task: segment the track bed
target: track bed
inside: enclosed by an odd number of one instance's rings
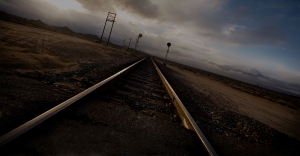
[[[80,100],[61,112],[19,138],[1,148],[1,152],[9,155],[20,154],[30,154],[39,155],[43,154],[58,155],[73,154],[82,155],[91,154],[110,155],[114,154],[137,155],[200,155],[206,154],[202,144],[198,139],[194,132],[184,128],[176,114],[175,108],[172,105],[170,99],[161,82],[150,59],[148,58],[140,64],[125,77],[119,80],[110,90],[105,92],[96,91]]]

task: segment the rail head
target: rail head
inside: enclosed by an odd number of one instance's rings
[[[0,147],[1,147],[16,138],[33,128],[35,127],[46,120],[64,109],[77,101],[81,99],[90,93],[103,86],[109,82],[127,71],[141,62],[147,58],[148,57],[146,57],[127,67],[113,75],[106,79],[87,89],[67,100],[47,111],[34,118],[18,127],[5,134],[0,137]]]
[[[162,73],[155,63],[153,59],[151,58],[152,61],[158,74],[161,79],[162,82],[172,100],[178,114],[183,123],[183,124],[186,128],[191,130],[195,132],[201,141],[208,153],[212,156],[217,156],[217,154],[205,136],[187,110],[175,92]]]

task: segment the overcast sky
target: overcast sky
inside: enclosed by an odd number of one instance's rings
[[[31,19],[39,19],[48,24],[58,26],[67,26],[77,32],[96,34],[100,37],[105,21],[108,12],[113,12],[117,14],[114,30],[111,37],[114,43],[122,44],[125,38],[127,45],[130,37],[134,40],[139,33],[143,35],[137,48],[149,54],[164,57],[166,53],[168,41],[172,43],[168,59],[213,72],[262,86],[284,90],[300,95],[300,1],[286,0],[253,0],[249,1],[237,0],[0,0],[0,8],[7,12]],[[111,24],[108,22],[104,36],[108,36]]]

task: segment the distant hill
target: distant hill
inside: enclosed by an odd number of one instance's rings
[[[16,23],[20,24],[34,27],[42,29],[60,33],[74,36],[85,39],[94,41],[97,40],[99,41],[100,39],[97,35],[89,34],[84,34],[75,32],[66,26],[64,27],[51,26],[46,24],[39,19],[37,20],[28,19],[14,15],[1,11],[0,14],[0,20],[2,20]]]

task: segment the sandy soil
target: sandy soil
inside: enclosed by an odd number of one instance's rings
[[[129,53],[123,52],[114,48],[103,45],[69,35],[62,34],[32,27],[3,21],[0,20],[0,66],[2,69],[25,70],[53,71],[58,70],[58,71],[65,70],[74,70],[78,68],[78,63],[92,61],[101,61],[110,60],[127,55],[132,55]]]
[[[53,107],[74,95],[112,75],[116,72],[126,67],[140,58],[145,56],[144,54],[124,52],[118,49],[74,36],[59,33],[20,24],[13,23],[0,20],[0,113],[0,133],[1,135],[15,127]]]
[[[201,92],[209,96],[213,97],[214,102],[218,104],[223,107],[244,115],[248,116],[269,126],[292,137],[296,138],[300,141],[300,136],[299,132],[300,128],[300,110],[291,109],[291,108],[283,106],[277,103],[246,93],[240,91],[232,88],[224,84],[210,79],[198,73],[193,72],[189,71],[170,65],[168,67],[180,73],[176,75],[187,83],[191,85],[196,89]]]
[[[250,116],[249,113],[243,113],[239,110],[237,102],[243,102],[233,99],[240,99],[244,100],[244,97],[249,100],[249,96],[253,98],[267,97],[260,94],[273,96],[278,95],[278,97],[275,101],[283,101],[284,103],[275,103],[280,106],[288,108],[292,110],[297,110],[299,98],[286,95],[242,82],[205,71],[186,66],[176,63],[168,61],[167,66],[162,65],[162,64],[159,60],[157,64],[193,118],[219,155],[249,155],[298,155],[300,145],[300,141],[285,134],[271,127]],[[260,100],[271,102],[269,98]],[[232,90],[237,91],[237,94],[230,93]],[[292,104],[286,103],[288,101],[292,101]],[[252,104],[255,109],[256,107]]]

